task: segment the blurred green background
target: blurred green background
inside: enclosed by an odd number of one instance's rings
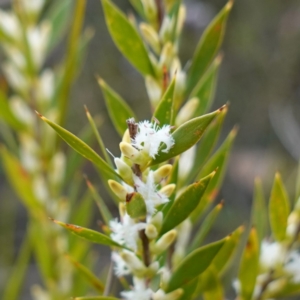
[[[300,2],[295,0],[237,0],[230,16],[222,50],[224,56],[219,77],[214,108],[218,107],[229,101],[230,108],[221,140],[225,137],[233,126],[238,124],[240,129],[231,157],[226,178],[219,199],[225,199],[225,208],[217,223],[214,239],[229,232],[249,218],[252,197],[253,181],[256,176],[261,176],[265,186],[266,195],[269,195],[270,184],[276,170],[280,170],[288,186],[293,186],[293,179],[297,167],[298,153],[300,153],[300,124],[299,120],[300,104]],[[94,75],[99,75],[126,99],[136,112],[140,120],[150,118],[150,108],[142,78],[119,53],[109,35],[105,24],[100,1],[88,0],[85,26],[93,28],[95,34],[90,44],[83,68],[73,88],[66,128],[76,134],[87,122],[83,106],[87,105],[92,114],[100,114],[104,121],[100,130],[107,147],[114,155],[119,156],[118,137],[109,120],[102,95]],[[26,227],[26,214],[24,209],[15,198],[5,179],[0,164],[0,254],[0,282],[3,282],[6,272],[2,271],[7,264],[7,257],[16,255],[6,245],[13,244],[18,248]],[[213,17],[225,4],[225,0],[195,1],[187,0],[187,18],[180,51],[184,63],[190,58],[205,27]],[[32,263],[25,290],[29,293],[29,286],[38,280],[38,273]],[[50,57],[47,64],[52,65],[65,53],[63,44]],[[128,1],[118,0],[116,4],[128,13],[132,11]],[[91,177],[96,176],[90,164],[86,164],[84,171]],[[21,299],[30,299],[29,294],[25,294]],[[9,1],[3,1],[2,6],[7,7]],[[91,179],[97,184],[97,176]],[[15,229],[13,233],[9,229],[12,225]]]

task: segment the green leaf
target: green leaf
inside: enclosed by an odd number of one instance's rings
[[[82,276],[82,277],[86,279],[89,284],[97,291],[101,293],[104,291],[104,285],[99,278],[95,275],[87,268],[80,263],[78,262],[70,256],[68,255],[66,255],[66,257],[73,265],[78,271]]]
[[[11,110],[11,109],[8,103],[8,100],[5,95],[1,90],[0,93],[0,118],[2,119],[10,126],[14,129],[18,131],[22,131],[22,130],[26,129],[27,126],[17,119]]]
[[[218,110],[206,115],[192,119],[186,122],[180,126],[172,133],[175,143],[168,153],[160,152],[158,156],[151,162],[151,166],[165,161],[182,153],[190,148],[200,140],[206,129],[209,125],[220,113],[226,106],[223,106]]]
[[[198,44],[195,52],[193,57],[190,69],[188,73],[187,82],[187,91],[188,93],[192,90],[208,68],[215,56],[221,46],[224,34],[228,16],[234,2],[230,0],[209,25],[204,32]]]
[[[95,188],[87,178],[86,181],[86,182],[89,189],[100,211],[102,217],[106,225],[108,225],[110,221],[111,220],[113,219],[111,214],[107,206],[104,201]]]
[[[206,217],[200,227],[194,238],[191,246],[190,249],[193,250],[201,245],[214,224],[216,219],[221,211],[223,207],[223,202],[222,202],[215,206],[215,207]]]
[[[259,240],[260,241],[262,241],[265,236],[266,238],[268,226],[267,219],[268,221],[268,215],[267,208],[262,185],[261,180],[258,178],[255,179],[254,192],[253,203],[251,221],[252,219],[252,225],[256,228]]]
[[[190,96],[189,98],[197,97],[198,101],[198,105],[194,112],[193,117],[196,117],[201,115],[207,112],[211,106],[214,96],[216,87],[217,77],[221,61],[221,60],[220,56],[218,56],[210,67],[205,73],[204,75],[192,91]]]
[[[222,285],[218,276],[218,274],[214,268],[208,268],[207,273],[205,288],[205,290],[203,294],[203,299],[206,300],[223,300],[224,298],[224,293]]]
[[[257,233],[255,228],[252,228],[250,232],[249,237],[242,256],[238,278],[241,286],[241,290],[240,295],[243,300],[251,300],[253,292],[255,287],[256,279],[259,269],[259,243]]]
[[[173,118],[174,112],[174,92],[176,80],[175,76],[171,83],[165,92],[154,113],[153,117],[157,119],[162,125],[166,124],[173,125],[174,121],[174,116]]]
[[[87,107],[85,106],[86,113],[87,117],[92,129],[98,143],[100,147],[102,154],[104,157],[107,163],[111,166],[112,166],[112,163],[107,151],[106,150],[104,143],[99,133],[96,123],[90,113]]]
[[[65,0],[63,1],[52,1],[50,9],[46,12],[45,16],[45,20],[49,20],[49,22],[51,25],[51,34],[48,46],[48,50],[51,51],[61,40],[66,31],[71,19],[71,15],[70,12],[71,12],[74,1],[70,0]]]
[[[194,299],[193,296],[194,293],[198,283],[198,278],[195,278],[188,283],[182,286],[181,285],[181,290],[182,288],[184,292],[182,296],[176,300],[189,300]]]
[[[92,162],[96,166],[99,171],[104,177],[104,178],[108,178],[112,179],[119,180],[120,177],[98,154],[85,143],[73,134],[60,126],[49,120],[42,115],[38,114],[41,119],[52,127],[57,133],[67,144],[84,157]]]
[[[166,292],[170,292],[176,289],[189,282],[202,273],[207,269],[216,255],[223,245],[228,238],[226,238],[219,241],[210,244],[195,250],[185,257],[179,265],[175,270],[169,282]]]
[[[279,173],[276,173],[271,193],[269,205],[269,213],[270,223],[273,235],[276,240],[280,242],[285,239],[286,235],[287,222],[290,211],[290,205],[287,193],[282,181]]]
[[[228,110],[226,107],[216,118],[209,126],[204,134],[197,147],[195,159],[191,170],[186,180],[182,183],[189,182],[195,178],[199,173],[211,154],[219,138],[223,123],[226,115],[227,115]]]
[[[4,169],[9,182],[18,196],[22,201],[29,211],[34,214],[41,213],[41,204],[35,196],[32,189],[32,181],[30,176],[20,163],[17,158],[10,154],[4,146],[0,146],[0,153],[2,158],[3,164]]]
[[[78,49],[80,48],[81,38],[81,34],[84,18],[86,7],[86,0],[82,0],[80,1],[76,1],[75,6],[74,12],[72,16],[72,26],[70,32],[65,60],[64,70],[61,82],[60,81],[59,87],[56,91],[55,96],[55,100],[57,101],[59,108],[59,120],[58,122],[62,127],[65,122],[71,87],[77,73],[78,63]]]
[[[53,222],[63,227],[74,234],[88,241],[95,243],[109,246],[114,247],[118,247],[127,249],[127,248],[117,243],[107,236],[99,232],[86,228],[71,224],[64,223],[59,221],[55,220],[52,219]]]
[[[145,18],[144,10],[143,5],[141,1],[142,0],[129,0],[129,1],[131,4],[139,14],[141,17]]]
[[[138,32],[134,26],[129,22],[124,14],[109,0],[102,0],[102,3],[107,26],[114,42],[121,52],[129,61],[136,69],[144,75],[150,75],[155,76],[153,68],[150,60],[148,54],[147,50]]]
[[[18,255],[15,265],[13,267],[8,279],[5,283],[5,287],[2,300],[15,300],[19,299],[22,286],[25,280],[26,270],[30,260],[31,250],[30,238],[26,235],[23,242],[19,252]]]
[[[219,274],[224,274],[227,268],[231,263],[237,250],[239,244],[241,240],[241,237],[244,231],[244,226],[241,226],[235,230],[231,235],[230,237],[231,238],[226,241],[221,249],[215,257],[213,261],[213,265],[216,270],[217,270]]]
[[[206,190],[202,200],[191,216],[191,219],[194,224],[197,220],[201,217],[203,213],[207,208],[213,201],[217,195],[223,179],[225,172],[231,148],[234,140],[237,133],[237,129],[233,128],[226,139],[217,151],[212,156],[201,170],[201,171],[197,177],[198,179],[205,176],[214,170],[218,169],[218,171],[210,183]]]
[[[147,209],[146,206],[145,201],[142,196],[142,195],[136,192],[133,193],[129,194],[128,194],[126,198],[126,210],[129,216],[134,219],[137,218],[145,217],[147,213]]]
[[[108,110],[109,115],[113,123],[113,124],[117,131],[120,135],[122,137],[127,128],[127,125],[126,120],[127,120],[132,117],[136,119],[134,112],[131,109],[128,105],[121,97],[121,96],[111,89],[102,78],[98,78],[98,82],[100,86],[104,96],[104,98],[106,102],[106,106]]]
[[[177,226],[187,218],[191,213],[198,205],[209,183],[215,174],[213,171],[211,174],[201,180],[190,185],[185,189],[175,201],[170,209],[164,218],[163,224],[160,233],[162,235]]]

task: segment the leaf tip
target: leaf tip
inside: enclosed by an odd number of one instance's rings
[[[42,119],[44,118],[43,115],[36,110],[35,109],[35,113]]]
[[[228,105],[226,104],[224,105],[217,110],[220,112],[221,112],[226,108],[227,108]]]
[[[230,11],[234,3],[234,0],[229,0],[229,1],[226,5],[226,10],[229,11]]]

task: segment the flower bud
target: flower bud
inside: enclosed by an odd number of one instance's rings
[[[158,235],[158,233],[156,228],[153,224],[149,224],[146,226],[145,233],[148,238],[148,239],[152,240],[156,238]]]
[[[115,158],[114,161],[117,168],[118,172],[124,181],[130,185],[133,185],[133,174],[132,170],[123,160],[119,158]]]
[[[177,22],[176,33],[178,37],[181,33],[186,17],[186,7],[183,5],[181,5],[179,9],[178,17]]]
[[[127,251],[125,252],[121,252],[120,254],[121,258],[125,261],[128,267],[134,275],[139,276],[143,276],[147,270],[147,269],[144,264],[136,255],[131,252],[127,252]]]
[[[131,143],[130,134],[129,136],[129,131],[127,128],[122,138],[122,142],[126,142],[130,144]]]
[[[176,126],[179,126],[184,123],[191,119],[193,116],[195,111],[200,103],[199,99],[200,98],[194,97],[189,100],[186,103],[181,109],[178,114],[176,120]]]
[[[153,245],[151,251],[152,249],[153,254],[159,255],[160,254],[166,250],[174,241],[177,235],[177,234],[176,230],[173,229],[166,233]]]
[[[159,34],[159,36],[163,44],[164,44],[171,40],[173,31],[174,23],[174,18],[171,19],[170,17],[166,16],[163,21]]]
[[[35,118],[35,116],[33,112],[30,108],[26,103],[26,102],[21,99],[20,97],[16,96],[12,96],[10,99],[9,104],[12,112],[17,119],[23,123],[29,126],[33,126]]]
[[[157,7],[155,1],[156,0],[141,0],[144,10],[146,18],[150,21],[153,21],[157,19]]]
[[[195,145],[182,154],[181,155],[179,161],[179,170],[178,175],[179,173],[179,179],[185,179],[190,172],[193,166],[196,155],[196,147]]]
[[[176,188],[176,184],[169,184],[165,186],[158,192],[162,194],[163,194],[167,197],[170,197]]]
[[[150,278],[154,277],[157,273],[159,269],[159,263],[160,262],[156,261],[152,263],[151,263],[149,267],[148,266],[147,271],[145,275],[146,276],[149,278]]]
[[[155,183],[159,183],[171,173],[172,169],[172,165],[168,164],[162,166],[155,171],[154,172],[154,179]]]
[[[50,163],[50,169],[51,171],[49,173],[49,180],[53,185],[61,184],[64,178],[66,167],[66,159],[65,155],[61,152],[57,152],[53,157]]]
[[[160,274],[160,286],[164,291],[167,288],[169,281],[171,277],[171,271],[166,267],[162,267],[159,271],[158,273]]]
[[[119,204],[119,214],[122,219],[126,214],[127,213],[126,211],[126,207],[125,203],[121,202]]]
[[[130,144],[125,142],[121,142],[120,145],[120,149],[124,156],[128,158],[135,163],[138,163],[138,160],[140,152]]]
[[[126,188],[116,181],[111,179],[109,180],[108,181],[109,187],[110,187],[112,191],[121,201],[125,201],[127,193],[128,193],[126,189]]]
[[[161,231],[160,230],[162,226],[163,220],[163,213],[160,211],[158,212],[150,219],[150,223],[154,225],[156,227],[157,231]]]
[[[150,76],[146,76],[145,83],[148,96],[153,106],[156,106],[160,100],[162,95],[162,91],[161,87],[157,81],[152,77]]]
[[[153,28],[153,27],[145,23],[141,23],[140,26],[140,30],[142,35],[145,40],[150,46],[154,51],[157,54],[159,54],[161,49],[159,38],[156,32]]]
[[[165,66],[168,68],[169,68],[175,54],[175,50],[173,45],[171,42],[167,42],[164,46],[162,50],[159,63],[161,67],[164,66]]]

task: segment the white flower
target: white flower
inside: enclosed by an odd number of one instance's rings
[[[29,126],[33,126],[34,125],[35,117],[33,110],[27,105],[27,103],[18,96],[12,96],[9,101],[9,105],[11,110],[15,117],[23,123]]]
[[[156,123],[152,123],[148,121],[138,122],[138,132],[135,138],[132,142],[133,145],[140,150],[143,150],[148,153],[150,157],[155,158],[162,143],[165,144],[165,149],[161,150],[163,152],[168,152],[174,144],[174,140],[170,133],[171,127],[170,125],[164,125],[161,129]]]
[[[289,253],[286,264],[285,264],[284,268],[286,271],[287,272],[292,275],[292,281],[295,283],[300,283],[300,255],[298,252],[294,251],[290,252],[292,253]]]
[[[150,300],[152,299],[153,291],[149,288],[147,288],[144,280],[135,277],[133,278],[134,284],[134,286],[132,290],[130,291],[125,291],[121,292],[121,296],[125,299],[132,300]]]
[[[45,3],[45,0],[22,0],[22,4],[27,13],[39,13]]]
[[[110,227],[113,232],[111,234],[111,238],[116,242],[122,245],[125,245],[134,250],[137,250],[138,232],[140,230],[145,229],[146,225],[145,223],[137,223],[132,219],[131,219],[129,215],[125,214],[120,223],[116,220],[114,220],[110,221]]]
[[[159,206],[161,204],[167,203],[169,200],[164,194],[157,191],[155,182],[154,177],[154,173],[153,171],[149,171],[149,173],[145,184],[140,178],[136,177],[134,178],[135,186],[137,190],[143,197],[145,201],[147,209],[148,215],[152,216],[155,212],[156,211],[155,207]]]
[[[119,277],[130,274],[130,271],[126,263],[122,258],[117,252],[112,252],[112,257],[111,255],[112,260],[115,264],[114,270],[116,275]]]
[[[50,24],[48,22],[44,22],[39,26],[41,27],[33,27],[28,29],[27,34],[28,42],[31,50],[31,54],[35,64],[38,67],[40,67],[44,61],[48,44],[50,36],[50,32],[51,28]]]
[[[39,99],[37,100],[42,101],[49,102],[52,98],[54,94],[55,90],[55,80],[53,71],[49,69],[47,69],[43,71],[40,77],[38,84],[37,95]]]
[[[16,39],[20,38],[21,34],[21,26],[19,21],[16,16],[12,13],[10,12],[6,12],[2,10],[0,10],[0,27],[4,32],[7,35],[11,37]]]
[[[28,80],[25,76],[16,66],[16,65],[10,62],[6,62],[4,63],[3,64],[3,70],[5,74],[6,78],[11,86],[15,89],[19,91],[23,91],[27,89],[29,85],[29,81]],[[1,15],[0,17],[1,19]]]
[[[280,244],[276,242],[270,242],[266,240],[263,240],[261,245],[260,262],[260,263],[264,268],[269,269],[273,269],[284,262],[284,249],[281,244]]]

